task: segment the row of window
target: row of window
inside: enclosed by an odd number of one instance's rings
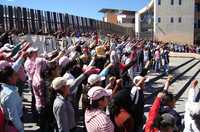
[[[182,18],[180,16],[178,19],[178,23],[182,23]],[[171,17],[170,20],[171,23],[174,23],[174,17]],[[158,23],[161,23],[161,17],[158,17]]]
[[[182,0],[178,0],[178,4],[181,5],[182,4]],[[161,0],[158,0],[158,5],[161,5]],[[171,5],[174,5],[174,0],[171,0]]]

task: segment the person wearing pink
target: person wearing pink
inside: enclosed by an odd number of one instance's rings
[[[104,109],[106,108],[108,104],[108,100],[107,97],[109,96],[105,89],[99,86],[94,86],[89,90],[87,94],[88,98],[88,104],[86,103],[85,119],[85,123],[87,131],[90,132],[114,132],[114,126],[111,120],[110,119],[103,110]]]
[[[26,70],[29,81],[32,81],[34,72],[35,72],[35,61],[38,55],[37,54],[38,49],[34,48],[32,48],[32,47],[27,50],[27,51],[29,55],[27,59],[24,64],[25,72]]]
[[[35,62],[38,55],[37,53],[38,49],[30,47],[27,51],[28,52],[28,56],[24,64],[24,66],[26,73],[28,77],[28,83],[29,87],[31,90],[32,96],[32,100],[31,105],[33,115],[34,114],[36,113],[35,102],[35,98],[32,87],[32,83],[33,77],[35,70]],[[34,117],[36,117],[35,115]]]
[[[47,60],[46,60],[43,58],[37,58],[35,64],[35,74],[34,72],[32,83],[33,91],[35,98],[35,104],[38,116],[40,127],[40,131],[45,131],[45,127],[48,125],[45,122],[45,112],[46,106],[45,95],[46,91],[45,86],[44,73],[47,68]]]
[[[160,68],[160,51],[158,46],[155,51],[154,57],[155,61],[155,71],[158,72],[159,72]]]
[[[33,90],[36,100],[36,106],[37,110],[41,110],[40,109],[45,107],[44,91],[44,80],[43,76],[44,77],[43,73],[47,67],[47,61],[43,58],[37,58],[35,64],[35,73],[34,73],[32,82]]]

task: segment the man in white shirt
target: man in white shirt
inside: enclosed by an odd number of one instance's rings
[[[191,87],[188,93],[188,101],[192,102],[196,102],[195,101],[199,92],[199,88],[197,88],[198,82],[197,80],[193,80],[192,83],[192,89]],[[198,102],[199,102],[199,101],[198,100]]]

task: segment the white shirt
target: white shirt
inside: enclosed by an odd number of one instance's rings
[[[189,92],[188,93],[188,101],[193,102],[195,101],[195,99],[197,96],[199,92],[199,88],[190,88]]]

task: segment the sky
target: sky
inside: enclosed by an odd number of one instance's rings
[[[98,12],[100,9],[104,8],[121,9],[134,10],[136,11],[142,8],[147,4],[148,4],[149,0],[0,0],[0,3],[3,4],[7,5],[20,6],[34,9],[38,9],[48,11],[53,11],[57,12],[73,14],[74,15],[92,18],[102,20],[103,14]]]

